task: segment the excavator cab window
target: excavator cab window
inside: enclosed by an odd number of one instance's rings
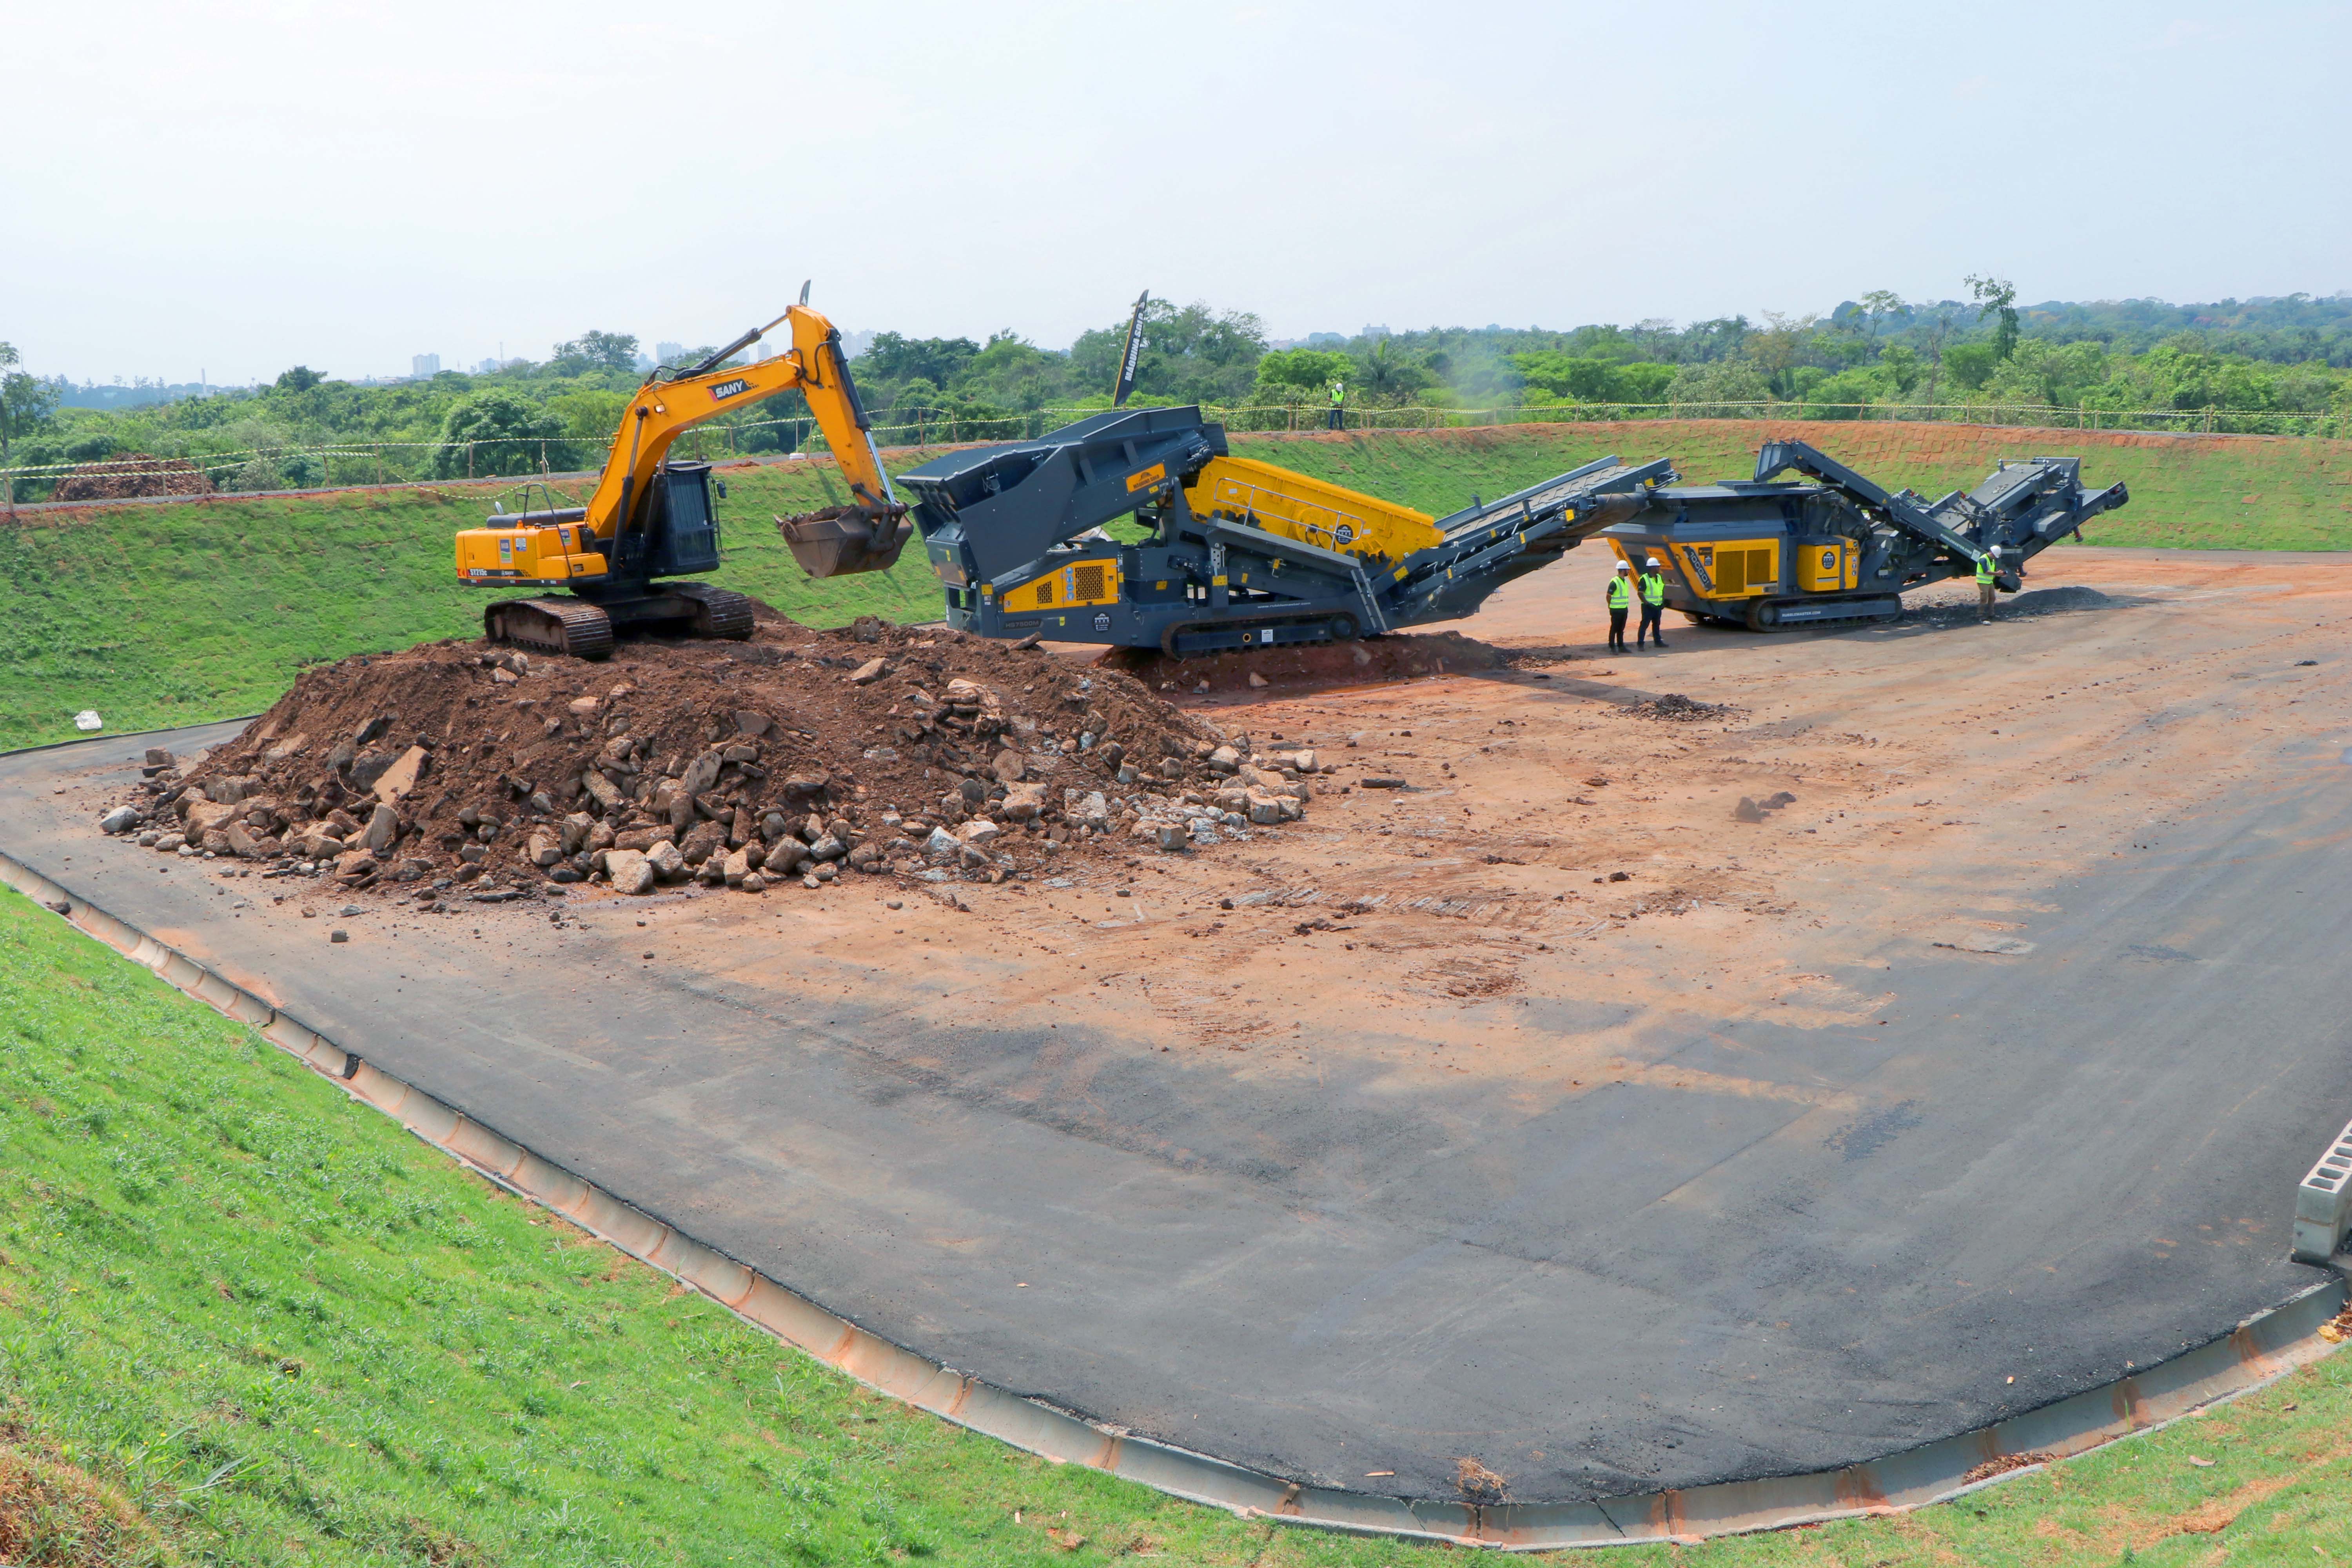
[[[710,505],[710,464],[678,461],[663,464],[656,493],[648,498],[648,572],[655,576],[703,573],[713,570],[719,564],[718,526]]]

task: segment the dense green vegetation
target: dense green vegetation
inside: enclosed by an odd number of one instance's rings
[[[1439,1551],[1240,1521],[1080,1468],[1049,1466],[867,1392],[557,1220],[476,1179],[255,1037],[75,932],[16,894],[0,889],[0,1534],[25,1564],[442,1564],[1100,1563],[1130,1559],[1270,1567],[1434,1562]],[[2209,1415],[1916,1515],[1612,1556],[1625,1564],[2016,1563],[2306,1562],[2341,1551],[2352,1525],[2352,1358],[2337,1357]]]
[[[457,484],[314,496],[120,505],[66,514],[27,514],[17,528],[0,527],[0,588],[11,608],[0,620],[0,749],[71,738],[73,714],[95,707],[116,731],[174,726],[257,711],[272,703],[302,668],[349,655],[478,633],[484,592],[460,585],[451,570],[451,534],[479,522],[504,487]],[[2093,527],[2096,543],[2282,549],[2352,548],[2352,445],[2332,441],[2089,437],[2060,447],[2084,454],[2093,482],[2127,481],[2133,503]],[[1695,481],[1748,474],[1765,427],[1749,422],[1694,420],[1515,426],[1488,430],[1300,437],[1236,436],[1236,449],[1444,515],[1478,494],[1493,498],[1612,451],[1632,458],[1670,457]],[[864,612],[906,621],[936,617],[939,588],[917,549],[890,573],[814,583],[799,573],[769,519],[843,500],[829,463],[784,461],[726,468],[724,582],[812,625],[837,626]],[[1875,478],[1935,494],[1976,484],[2000,458],[2046,451],[2050,441],[1974,426],[1874,423],[1815,425],[1808,437]],[[894,451],[889,466],[902,469],[929,454]]]
[[[1819,314],[1544,329],[1457,328],[1317,335],[1303,344],[1272,345],[1255,315],[1150,300],[1136,395],[1144,402],[1197,402],[1223,408],[1234,429],[1293,429],[1318,424],[1336,380],[1357,423],[1423,426],[1619,416],[1622,405],[1675,405],[1676,416],[1972,419],[1995,410],[2049,409],[2042,422],[2301,434],[2352,434],[2352,295],[2178,306],[2149,300],[2018,305],[2008,283],[1971,278],[1969,301],[1907,302],[1881,291]],[[137,452],[198,460],[222,491],[267,490],[391,478],[556,472],[596,463],[644,361],[632,336],[594,331],[494,372],[358,386],[297,365],[270,386],[118,408],[57,407],[58,387],[18,370],[0,385],[1,465],[44,469],[16,482],[21,500],[46,496],[59,467]],[[1045,350],[1008,330],[982,342],[878,333],[856,360],[862,385],[887,441],[969,440],[1034,433],[1108,402],[1126,329],[1124,319],[1081,334],[1067,350]],[[742,454],[802,450],[814,437],[805,402],[792,393],[721,419],[712,438]]]

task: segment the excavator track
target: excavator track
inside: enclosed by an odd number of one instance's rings
[[[653,590],[694,601],[693,635],[698,637],[736,640],[749,640],[754,630],[753,601],[740,594],[699,583],[662,583]]]
[[[593,660],[605,658],[612,652],[614,641],[612,622],[604,611],[581,600],[540,598],[500,602],[486,607],[484,614],[485,637],[494,644],[515,646]],[[745,615],[748,634],[748,601]]]

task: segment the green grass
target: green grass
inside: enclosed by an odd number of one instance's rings
[[[65,1549],[74,1511],[55,1507],[21,1562],[477,1564],[1102,1563],[1145,1556],[1190,1564],[1367,1568],[1431,1560],[1444,1551],[1244,1521],[1081,1468],[1050,1466],[872,1394],[551,1216],[473,1177],[278,1051],[9,892],[0,889],[0,1531],[26,1518],[28,1464],[127,1508],[133,1525],[77,1558]],[[1561,1563],[1748,1564],[2117,1562],[2305,1563],[2352,1549],[2352,1358],[2336,1357],[2219,1412],[1944,1506],[1906,1516]]]
[[[274,702],[302,668],[362,652],[397,648],[432,638],[478,636],[482,606],[498,595],[461,585],[453,574],[452,535],[480,523],[506,486],[457,486],[299,498],[96,509],[69,515],[26,514],[24,525],[0,532],[0,750],[71,738],[74,713],[96,708],[112,731],[173,727],[257,711]],[[840,625],[865,612],[901,620],[936,617],[939,590],[916,544],[891,572],[814,583],[800,573],[770,518],[845,500],[830,468],[780,466],[727,469],[724,583],[818,626]]]
[[[1345,438],[1235,438],[1236,450],[1442,515],[1468,504],[1474,492],[1489,500],[1612,452],[1633,462],[1670,457],[1687,483],[1752,477],[1756,447],[1769,433],[1803,439],[1889,487],[1909,486],[1934,499],[1953,489],[1972,489],[2003,457],[2080,456],[2088,485],[2128,484],[2130,504],[2093,522],[2089,544],[2279,550],[2352,550],[2352,442],[2277,438],[2180,437],[2105,433],[2011,432],[1987,426],[1838,422],[1664,421],[1509,428],[1432,435],[1380,434]]]
[[[499,486],[450,488],[32,514],[17,529],[0,529],[0,749],[72,738],[71,716],[94,707],[115,732],[197,722],[264,709],[305,665],[475,631],[486,595],[454,580],[449,536],[481,521]],[[2091,483],[2128,482],[2133,504],[2092,525],[2094,543],[2286,549],[2352,548],[2352,443],[2278,439],[2023,435],[1977,426],[1833,423],[1799,426],[1727,421],[1677,421],[1318,438],[1234,437],[1234,448],[1443,515],[1480,494],[1491,499],[1611,451],[1636,460],[1668,456],[1694,481],[1747,475],[1765,430],[1796,432],[1877,479],[1934,494],[1975,485],[2001,456],[2082,453]],[[815,626],[839,625],[864,612],[906,620],[936,616],[939,589],[917,550],[890,573],[816,584],[801,575],[768,518],[843,500],[830,468],[796,465],[730,468],[724,581]],[[893,454],[894,469],[929,454]]]

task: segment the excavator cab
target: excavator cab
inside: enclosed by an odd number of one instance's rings
[[[719,525],[712,506],[711,465],[704,461],[671,460],[658,468],[653,492],[647,498],[644,531],[623,535],[618,574],[651,577],[700,574],[715,571],[720,563]]]

